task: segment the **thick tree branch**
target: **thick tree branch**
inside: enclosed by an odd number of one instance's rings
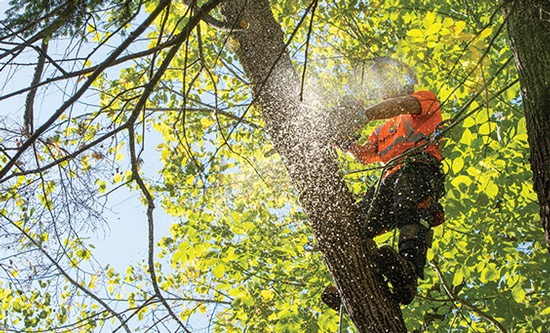
[[[267,131],[272,138],[277,152],[281,155],[296,189],[300,194],[300,203],[307,214],[326,262],[342,296],[346,310],[359,332],[406,332],[399,305],[392,299],[386,286],[377,273],[372,263],[375,247],[374,243],[361,237],[355,219],[354,201],[331,154],[328,139],[330,128],[328,119],[318,119],[304,108],[300,100],[300,79],[291,62],[280,26],[274,19],[268,0],[256,1],[233,1],[225,3],[222,12],[229,21],[245,20],[250,25],[246,31],[233,33],[239,45],[236,52],[252,85],[255,102],[261,105]]]
[[[527,127],[531,167],[533,174],[533,186],[537,196],[540,208],[539,213],[546,242],[547,250],[550,254],[550,138],[548,134],[550,130],[550,86],[550,75],[550,50],[547,46],[550,42],[550,3],[546,0],[531,0],[527,1],[509,0],[503,0],[504,10],[511,47],[513,51],[521,87],[522,99]]]
[[[35,89],[30,90],[27,96],[26,101],[24,115],[24,131],[27,136],[32,135],[34,128],[34,100],[37,92],[37,88],[33,88]],[[39,54],[37,65],[35,71],[31,85],[32,86],[36,85],[40,81],[43,71],[46,59],[47,50],[48,46],[48,39],[43,39]]]

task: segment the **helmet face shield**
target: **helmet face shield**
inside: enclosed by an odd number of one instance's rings
[[[411,88],[414,90],[414,84],[409,83],[406,79],[404,74],[390,70],[386,70],[384,71],[380,71],[376,74],[374,78],[375,82],[375,89],[379,98],[385,99],[405,95],[409,95]]]
[[[366,99],[379,100],[405,95],[409,95],[414,92],[414,86],[416,83],[416,77],[410,68],[402,62],[386,57],[377,58],[368,62],[362,62],[355,66],[354,75],[354,86],[355,94]]]

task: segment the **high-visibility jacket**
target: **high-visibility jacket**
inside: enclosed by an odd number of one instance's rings
[[[350,150],[358,161],[365,164],[377,162],[386,163],[399,156],[406,151],[426,142],[442,121],[439,102],[435,94],[430,91],[419,91],[411,95],[419,100],[422,109],[421,114],[417,115],[404,114],[388,119],[371,133],[365,145],[360,145],[356,143],[352,144]],[[442,155],[438,148],[438,143],[432,143],[426,147],[423,151],[430,154],[438,160],[442,160]]]

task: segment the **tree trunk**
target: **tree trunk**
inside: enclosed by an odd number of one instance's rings
[[[548,250],[550,253],[550,46],[550,0],[504,0],[504,9],[507,21],[508,32],[518,71],[521,88],[530,148],[530,161],[533,174],[534,189],[538,197],[540,208],[540,215],[544,230]]]
[[[229,22],[235,22],[246,30],[232,33],[237,45],[235,51],[252,85],[255,102],[261,106],[266,128],[272,139],[277,151],[281,156],[300,197],[300,204],[306,212],[329,270],[343,298],[345,309],[359,332],[407,332],[399,306],[390,296],[388,288],[377,273],[371,259],[375,248],[374,242],[362,238],[357,227],[353,222],[356,212],[352,196],[345,184],[327,143],[327,127],[322,125],[328,123],[331,119],[316,119],[300,101],[300,79],[293,66],[285,46],[283,33],[280,26],[274,19],[268,0],[230,0],[223,4],[222,12]],[[313,112],[318,115],[327,113]]]

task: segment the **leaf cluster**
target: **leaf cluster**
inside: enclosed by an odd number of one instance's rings
[[[207,329],[228,332],[337,332],[340,316],[320,303],[319,293],[331,281],[296,193],[284,165],[263,128],[262,110],[257,106],[248,81],[233,52],[238,46],[228,33],[200,23],[164,67],[175,36],[182,32],[195,8],[173,1],[153,22],[141,39],[131,44],[140,51],[119,57],[87,90],[96,98],[82,111],[75,103],[20,157],[12,173],[2,179],[0,199],[3,237],[2,268],[8,277],[0,284],[1,324],[14,330],[99,331],[107,324],[126,331],[169,330],[181,321],[202,322]],[[410,331],[494,332],[495,322],[514,332],[541,332],[549,330],[548,260],[544,253],[536,200],[531,185],[527,137],[518,84],[498,2],[448,1],[350,1],[345,4],[321,0],[305,16],[309,1],[271,1],[274,16],[281,24],[297,71],[303,74],[302,98],[309,109],[322,112],[345,94],[356,93],[354,68],[358,62],[370,64],[381,56],[395,57],[415,70],[419,89],[431,89],[439,96],[444,114],[446,191],[443,201],[447,222],[437,230],[418,298],[402,312]],[[107,54],[125,39],[116,26],[140,10],[155,11],[158,2],[116,1],[14,2],[4,25],[12,31],[25,29],[25,37],[57,25],[53,38],[104,28],[106,33],[89,42],[90,54],[68,56],[46,75],[78,88],[96,67],[88,60],[93,53]],[[95,263],[96,250],[86,236],[108,218],[109,200],[118,194],[127,197],[137,194],[140,199],[128,210],[147,211],[127,218],[148,221],[147,257],[119,271],[112,261]],[[357,197],[378,180],[380,170],[358,165],[345,156],[338,156],[347,183]],[[29,135],[3,122],[0,163],[4,166]],[[70,74],[55,72],[68,63],[85,71]],[[396,234],[388,233],[376,241],[395,245]],[[153,228],[169,224],[169,233],[158,237]],[[103,10],[112,25],[93,22]],[[364,141],[376,124],[371,124],[361,134]],[[146,89],[159,72],[162,76],[151,90]],[[344,315],[343,330],[355,330]],[[48,104],[41,110],[51,114]]]

